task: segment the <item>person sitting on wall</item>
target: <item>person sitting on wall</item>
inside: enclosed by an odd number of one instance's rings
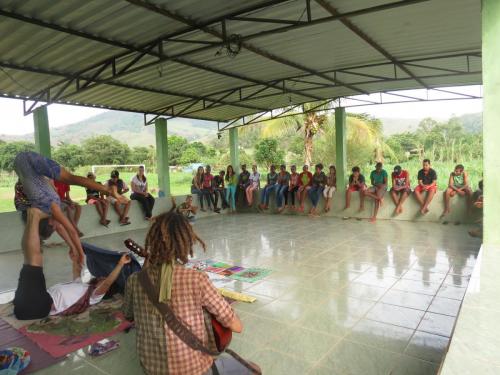
[[[132,178],[131,183],[132,193],[130,197],[133,200],[137,200],[141,204],[146,220],[150,220],[152,216],[152,213],[155,202],[155,198],[149,193],[147,179],[144,173],[144,166],[140,165],[138,169],[138,173]]]
[[[84,234],[79,230],[78,226],[79,220],[81,216],[81,207],[78,203],[73,201],[70,196],[70,186],[60,181],[54,180],[54,186],[61,200],[61,205],[68,218],[74,226],[78,233],[81,238]]]
[[[418,185],[414,191],[415,196],[421,208],[420,212],[423,216],[429,212],[429,206],[433,198],[437,191],[437,174],[434,169],[431,168],[431,163],[429,159],[423,159],[423,167],[418,173]],[[427,192],[427,196],[424,201],[423,194],[425,192]]]
[[[119,222],[121,226],[128,225],[130,224],[129,217],[127,216],[131,205],[131,201],[123,195],[129,191],[128,187],[123,180],[119,178],[119,173],[116,169],[111,172],[110,178],[105,185],[110,188],[114,193],[122,198],[121,200],[117,200],[114,196],[110,196],[109,199],[119,217]]]
[[[352,168],[352,173],[349,177],[349,183],[346,192],[346,197],[345,210],[350,208],[350,204],[351,196],[352,192],[358,191],[360,195],[360,206],[359,210],[360,212],[364,210],[364,199],[365,195],[364,193],[366,189],[365,178],[361,173],[359,168],[360,167],[356,166]]]
[[[206,165],[203,176],[202,187],[202,194],[207,204],[208,210],[213,209],[214,212],[218,213],[221,211],[217,207],[215,202],[214,195],[215,195],[214,190],[214,177],[211,173],[211,169],[210,165]]]
[[[311,202],[311,208],[308,216],[315,217],[320,217],[319,213],[317,212],[317,208],[327,182],[327,178],[323,170],[324,166],[320,163],[315,165],[315,173],[313,174],[311,186],[308,191],[308,195]]]
[[[392,177],[392,181],[391,196],[396,207],[393,215],[400,215],[403,211],[403,204],[410,194],[411,194],[410,179],[408,171],[401,168],[402,167],[398,165],[394,167],[394,170],[391,176]]]
[[[178,212],[182,213],[188,220],[188,221],[192,223],[195,222],[196,218],[195,216],[197,212],[198,208],[191,203],[193,203],[193,199],[192,195],[187,195],[185,201],[186,202],[181,203],[178,208],[177,207]],[[175,206],[175,200],[174,202],[173,200],[174,204]]]
[[[452,197],[456,195],[462,196],[467,198],[467,207],[469,210],[472,195],[472,191],[469,185],[469,178],[467,173],[463,165],[460,164],[455,167],[454,171],[450,174],[448,187],[444,193],[445,203],[445,207],[443,212],[441,216],[443,217],[451,212],[450,202]]]
[[[278,175],[276,172],[276,167],[271,164],[269,173],[267,175],[267,182],[262,191],[261,198],[261,203],[258,208],[262,210],[267,210],[269,207],[270,196],[272,192],[277,192],[279,187],[278,182],[277,184],[278,179]]]
[[[254,197],[254,192],[259,190],[260,188],[260,174],[257,170],[257,165],[253,164],[255,165],[252,165],[252,172],[249,177],[249,183],[245,191],[247,202],[249,207],[253,207]]]
[[[151,302],[151,298],[162,303],[168,303],[177,319],[185,324],[190,332],[205,344],[208,340],[203,311],[205,309],[223,326],[234,332],[241,332],[244,327],[235,312],[210,281],[206,273],[184,267],[193,252],[193,246],[198,243],[205,249],[206,245],[197,235],[185,216],[173,206],[170,211],[155,217],[146,237],[145,246],[148,251],[148,258],[142,271],[132,274],[127,280],[123,310],[125,317],[135,322],[138,358],[146,374],[172,374],[207,375],[211,374],[230,375],[250,375],[252,371],[232,357],[220,356],[216,358],[190,347],[165,323],[165,318]],[[147,293],[142,280],[146,280],[154,286]],[[154,289],[153,297],[149,296]]]
[[[100,191],[92,189],[86,188],[86,203],[89,205],[94,205],[97,211],[100,218],[99,223],[107,228],[111,221],[107,219],[107,215],[109,208],[109,200],[105,199],[104,195]],[[94,181],[96,180],[96,176],[91,172],[87,173],[87,178],[88,178]]]
[[[329,169],[329,173],[327,177],[327,180],[325,188],[323,191],[323,193],[325,201],[325,205],[324,209],[325,213],[329,212],[331,208],[331,204],[333,197],[334,192],[335,194],[336,188],[336,180],[337,182],[336,173],[336,168],[334,165],[330,165]]]
[[[220,196],[221,202],[221,209],[223,210],[229,207],[228,203],[226,199],[225,176],[225,171],[221,170],[217,176],[214,176],[214,187],[215,203],[215,207],[219,208],[218,207],[218,202]]]
[[[299,207],[297,211],[300,212],[304,212],[305,199],[310,188],[311,188],[312,184],[313,175],[309,170],[309,166],[304,164],[303,171],[299,174],[298,183],[298,189],[297,194],[299,202]]]
[[[473,200],[472,206],[477,209],[482,210],[483,208],[483,180],[481,180],[478,185],[478,189],[475,193],[474,191],[472,202]],[[480,238],[482,238],[483,234],[483,222],[482,218],[476,223],[478,224],[477,228],[472,229],[468,232],[470,236]]]
[[[278,213],[280,213],[288,207],[288,191],[290,180],[290,173],[286,169],[286,165],[282,164],[280,167],[280,171],[278,174],[278,178],[277,183],[278,187],[276,193],[276,198]]]
[[[379,209],[383,202],[384,197],[387,190],[388,175],[383,166],[382,162],[377,162],[375,169],[371,172],[370,177],[372,187],[365,190],[365,195],[372,198],[374,201],[374,209],[373,214],[370,221],[375,223]]]
[[[295,210],[296,208],[295,203],[296,199],[296,195],[299,188],[299,174],[298,174],[296,169],[296,165],[291,165],[290,181],[288,189],[288,192],[290,196],[290,200],[291,204],[290,208],[291,210]]]
[[[204,174],[204,170],[203,166],[199,166],[197,169],[196,174],[193,176],[191,188],[191,194],[196,194],[198,197],[199,205],[201,209],[201,211],[205,212],[206,210],[204,208],[203,190]]]
[[[244,205],[246,203],[248,206],[248,202],[246,198],[246,190],[247,188],[250,184],[250,173],[247,169],[247,165],[242,163],[241,168],[241,172],[238,177],[238,187],[237,192],[238,202]]]

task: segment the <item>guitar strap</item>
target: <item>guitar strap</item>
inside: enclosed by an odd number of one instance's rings
[[[187,345],[192,349],[214,357],[220,355],[222,352],[215,351],[207,348],[201,340],[175,316],[175,314],[169,305],[158,301],[158,296],[149,276],[145,270],[138,273],[138,278],[150,301],[163,316],[168,327]],[[229,348],[224,351],[232,356],[244,366],[255,374],[260,375],[261,373],[256,370],[253,366]]]

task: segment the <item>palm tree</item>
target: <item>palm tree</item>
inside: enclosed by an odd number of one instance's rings
[[[323,112],[331,108],[326,104],[321,104],[316,102],[304,104],[304,113],[294,115],[275,119],[264,122],[261,126],[261,136],[264,138],[275,138],[282,137],[288,134],[292,131],[297,132],[301,131],[303,135],[304,151],[304,163],[308,165],[312,165],[313,145],[314,136],[324,131],[329,120],[328,114]],[[308,112],[314,108],[315,112]]]

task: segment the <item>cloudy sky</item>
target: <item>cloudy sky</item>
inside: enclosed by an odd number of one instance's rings
[[[420,119],[426,117],[432,117],[440,119],[446,119],[454,115],[461,115],[467,113],[482,112],[482,100],[471,99],[469,100],[462,100],[427,102],[404,103],[399,104],[374,105],[359,107],[353,107],[349,109],[350,112],[367,113],[380,118],[413,118]],[[18,135],[33,132],[33,122],[32,115],[27,116],[23,116],[22,101],[14,99],[0,98],[0,134]],[[64,105],[51,105],[49,108],[49,117],[50,127],[57,127],[83,120],[106,111],[102,109],[88,108],[76,106]],[[405,91],[405,94],[411,94],[422,97],[422,90],[416,90],[412,91]],[[472,87],[467,89],[467,92],[476,94],[480,93],[480,87]]]

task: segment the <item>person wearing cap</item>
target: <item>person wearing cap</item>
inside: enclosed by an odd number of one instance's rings
[[[100,218],[100,224],[106,227],[110,224],[110,220],[107,219],[107,215],[109,208],[109,200],[105,199],[101,192],[97,190],[88,188],[86,190],[87,197],[86,198],[86,203],[89,205],[94,205],[97,211]],[[87,173],[87,178],[96,181],[96,176],[91,172]]]
[[[409,174],[407,170],[403,170],[401,166],[398,165],[394,167],[394,170],[391,176],[392,180],[391,196],[396,207],[394,213],[396,215],[400,215],[403,211],[403,204],[408,197],[411,193],[410,180]]]
[[[288,207],[288,190],[290,179],[290,173],[286,169],[286,167],[283,163],[280,167],[280,171],[278,174],[278,178],[277,182],[278,186],[276,193],[276,197],[278,212],[281,212]]]
[[[381,162],[377,162],[374,170],[371,172],[370,177],[372,187],[371,187],[365,191],[365,195],[374,199],[374,209],[373,214],[370,220],[375,223],[377,216],[380,206],[382,205],[384,196],[387,190],[388,176],[387,172],[383,169],[383,165]]]
[[[113,197],[109,197],[110,201],[119,217],[119,222],[121,226],[128,225],[130,224],[129,217],[127,216],[131,205],[131,201],[123,195],[129,191],[129,188],[123,180],[119,178],[119,173],[116,169],[111,172],[110,179],[106,182],[106,186],[107,186],[123,198],[123,200],[119,201]]]

